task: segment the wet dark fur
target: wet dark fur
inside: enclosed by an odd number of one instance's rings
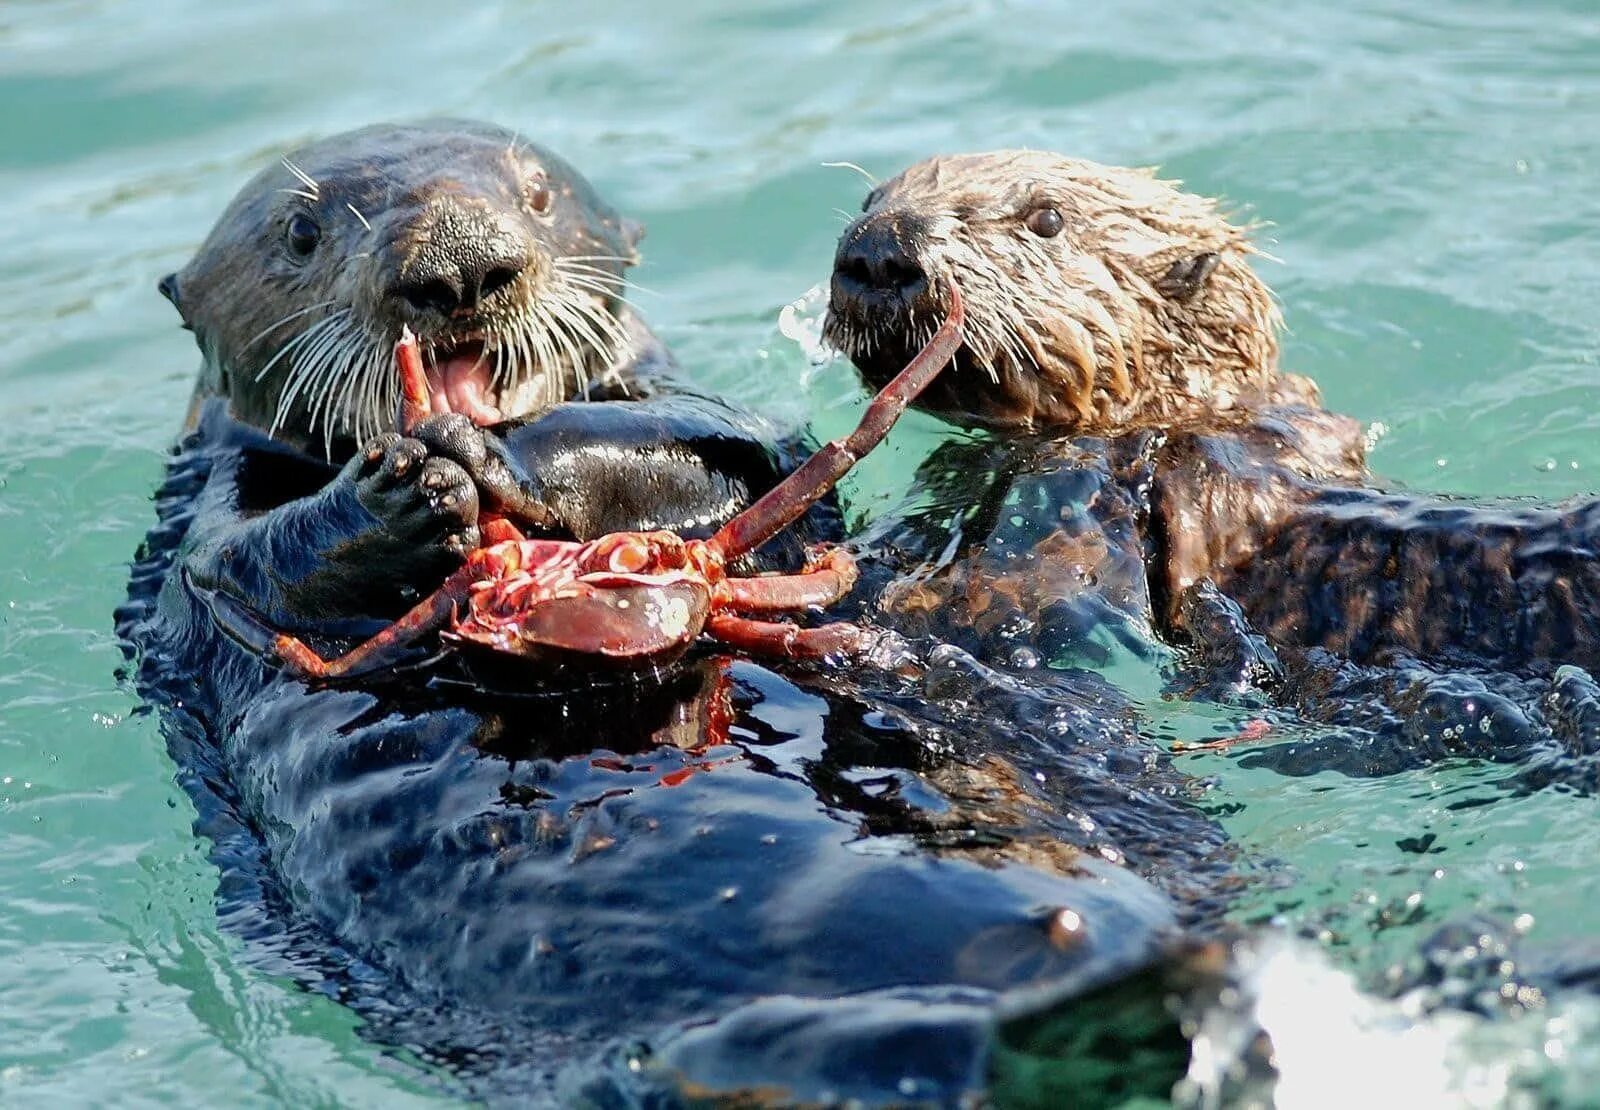
[[[174,460],[118,626],[136,659],[138,685],[154,702],[223,873],[224,911],[275,954],[275,970],[314,981],[368,1016],[374,1033],[446,1063],[480,1096],[561,1101],[698,1082],[720,1089],[778,1083],[799,1098],[830,1090],[892,1100],[908,1075],[942,1099],[986,1082],[983,1059],[997,990],[1050,981],[1066,996],[1153,960],[1180,923],[1213,920],[1230,888],[1228,852],[1216,829],[1188,804],[1189,784],[1139,738],[1126,705],[1106,684],[1072,672],[1021,685],[950,648],[937,652],[924,680],[776,673],[751,664],[705,658],[653,679],[543,693],[532,675],[510,671],[498,694],[457,662],[362,689],[307,690],[221,636],[185,567],[229,519],[257,473],[281,475],[282,448],[231,421],[204,421]],[[1081,913],[1082,934],[1052,940],[1053,907]],[[967,732],[982,720],[981,747]]]
[[[482,504],[522,498],[551,510],[553,534],[581,537],[646,526],[704,535],[774,483],[791,462],[755,417],[692,393],[547,405],[487,432],[457,418],[435,417],[408,437],[381,432],[340,467],[319,457],[308,421],[269,437],[275,403],[215,337],[247,335],[234,279],[272,245],[267,239],[230,254],[209,246],[171,289],[207,355],[190,434],[172,464],[118,624],[223,872],[224,912],[285,973],[355,1005],[375,1035],[446,1063],[473,1094],[517,1100],[614,1102],[655,1091],[778,1085],[798,1098],[835,1094],[893,1101],[911,1076],[944,1101],[985,1084],[985,1049],[999,991],[1047,981],[1068,995],[1153,961],[1181,926],[1214,921],[1235,883],[1219,830],[1190,805],[1191,783],[1139,738],[1126,702],[1090,675],[1064,674],[1024,686],[953,649],[936,651],[926,677],[792,675],[713,658],[599,687],[460,655],[359,688],[309,690],[226,637],[210,613],[219,596],[329,651],[369,633],[437,583],[474,541]],[[387,146],[460,142],[434,130],[360,133],[356,163],[308,159],[327,200]],[[795,566],[801,542],[838,526],[825,508],[760,552],[757,566]],[[255,184],[220,225],[232,241],[282,201]],[[382,175],[434,174],[432,158],[379,163]],[[1082,931],[1052,931],[1054,909],[1081,914]],[[326,450],[337,460],[356,445],[337,436]],[[1177,1075],[1144,1075],[1158,1092]]]
[[[1585,499],[1562,506],[1480,502],[1374,488],[1357,422],[1321,409],[1314,385],[1277,370],[1276,313],[1267,290],[1245,263],[1248,243],[1209,203],[1142,173],[1027,151],[930,159],[877,188],[841,240],[828,325],[872,382],[900,345],[913,343],[940,309],[944,281],[960,283],[976,331],[933,406],[959,422],[1054,425],[1060,441],[1013,434],[1011,443],[940,451],[923,474],[937,506],[885,532],[905,574],[883,596],[885,619],[969,645],[985,659],[1092,657],[1119,627],[1181,643],[1228,634],[1231,646],[1199,643],[1199,654],[1232,659],[1244,673],[1236,682],[1200,680],[1194,690],[1225,690],[1283,678],[1287,699],[1315,717],[1339,718],[1340,692],[1371,702],[1382,689],[1398,723],[1446,704],[1457,671],[1502,675],[1523,690],[1517,714],[1543,720],[1536,705],[1560,666],[1600,670],[1600,502]],[[1428,731],[1504,749],[1469,692],[1453,718],[1408,726],[1417,752],[1438,749],[1416,735]],[[1061,214],[1044,239],[1031,232],[1042,208]],[[1370,766],[1395,766],[1402,744]],[[1516,732],[1509,703],[1498,727]],[[938,539],[952,525],[962,543]]]

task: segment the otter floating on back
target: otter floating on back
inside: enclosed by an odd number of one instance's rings
[[[568,166],[498,127],[448,122],[369,129],[304,147],[248,184],[191,264],[164,285],[198,339],[204,361],[190,433],[172,463],[118,623],[222,870],[224,910],[373,1020],[379,1036],[433,1053],[480,1095],[503,1100],[634,1104],[699,1076],[723,1089],[787,1084],[795,1099],[902,1100],[910,1076],[928,1093],[978,1090],[986,1080],[984,1047],[1003,991],[1042,983],[1082,990],[1157,960],[1179,921],[1213,913],[1229,855],[1215,825],[1183,803],[1183,776],[1146,753],[1114,691],[1086,676],[1064,676],[1045,691],[1008,684],[957,652],[942,660],[926,694],[865,685],[872,676],[790,677],[717,657],[617,687],[485,690],[478,674],[409,670],[365,689],[311,688],[272,671],[219,631],[209,607],[240,604],[271,625],[335,643],[368,633],[457,566],[489,498],[537,497],[573,536],[644,527],[710,530],[775,481],[782,462],[753,418],[712,399],[660,389],[650,375],[666,359],[619,295],[633,236]],[[365,360],[405,322],[432,344],[435,384],[453,410],[400,437]],[[983,696],[983,746],[958,742]],[[1085,744],[1053,751],[1042,742],[1045,724]],[[544,304],[548,331],[526,333]]]

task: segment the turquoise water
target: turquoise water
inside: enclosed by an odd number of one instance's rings
[[[696,380],[827,433],[850,422],[859,392],[843,364],[815,367],[777,328],[778,310],[827,276],[834,235],[865,189],[857,175],[822,163],[848,159],[881,176],[932,151],[1030,144],[1115,162],[1153,164],[1263,221],[1289,325],[1286,364],[1321,381],[1331,406],[1383,425],[1373,463],[1385,475],[1423,488],[1557,496],[1600,488],[1600,14],[1587,2],[1361,3],[1337,12],[1307,0],[1168,3],[488,4],[464,8],[322,4],[101,3],[17,2],[0,9],[0,428],[0,1103],[401,1105],[444,1098],[419,1069],[360,1039],[351,1014],[263,969],[216,921],[215,878],[153,721],[113,676],[120,659],[110,628],[132,551],[153,517],[148,499],[183,411],[196,355],[154,282],[185,259],[239,183],[290,144],[380,118],[449,113],[500,120],[568,155],[624,210],[650,226],[638,300]],[[1469,909],[1530,916],[1529,939],[1559,947],[1600,937],[1599,829],[1593,800],[1550,791],[1519,800],[1494,790],[1495,770],[1452,764],[1376,782],[1281,778],[1217,756],[1189,756],[1188,769],[1215,778],[1207,799],[1254,857],[1287,869],[1293,883],[1238,911],[1322,932],[1333,961],[1373,982],[1441,917]],[[1573,1093],[1600,1076],[1600,1054],[1578,1013],[1476,1031],[1476,1057]],[[918,460],[948,430],[920,416],[856,476],[849,492],[858,518],[893,506]],[[1213,730],[1212,715],[1152,702],[1162,734],[1188,739]],[[1430,833],[1439,852],[1416,856],[1395,843]],[[1413,924],[1386,925],[1413,895],[1423,910]],[[1155,690],[1154,675],[1128,673],[1130,688]]]

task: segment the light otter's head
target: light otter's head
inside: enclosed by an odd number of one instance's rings
[[[637,227],[622,220],[568,163],[506,130],[467,121],[373,126],[309,144],[260,173],[235,197],[190,264],[160,284],[197,338],[203,357],[201,391],[226,396],[236,417],[304,447],[340,454],[393,424],[400,394],[391,348],[405,325],[420,339],[438,411],[464,411],[482,424],[526,414],[585,391],[591,378],[607,374],[631,344],[623,293],[625,268],[636,261]]]
[[[966,345],[919,403],[958,421],[1004,427],[1075,429],[1113,428],[1223,409],[1270,386],[1276,373],[1279,314],[1271,293],[1246,263],[1252,249],[1245,231],[1219,215],[1216,202],[1181,191],[1146,170],[1111,167],[1043,152],[1006,151],[930,158],[873,189],[837,248],[825,336],[853,360],[870,386],[881,387],[928,335],[944,315],[946,274],[961,285],[966,307]]]

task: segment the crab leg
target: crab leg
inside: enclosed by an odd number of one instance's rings
[[[401,404],[397,424],[402,435],[409,435],[432,411],[431,395],[417,340],[409,326],[403,325],[400,336],[394,347],[394,361],[400,378],[401,392]]]
[[[725,579],[730,608],[742,612],[794,612],[810,607],[823,607],[833,604],[849,594],[857,578],[857,568],[851,555],[841,548],[833,548],[798,574]]]
[[[911,362],[873,398],[855,431],[843,439],[830,442],[754,504],[724,525],[707,543],[728,559],[752,551],[799,518],[809,507],[826,495],[860,458],[877,446],[907,407],[929,385],[954,356],[960,345],[965,312],[959,290],[952,282],[949,313],[937,332]]]
[[[349,677],[395,665],[415,641],[446,626],[478,573],[469,567],[451,576],[440,589],[429,595],[392,624],[346,653],[331,660],[325,660],[296,637],[281,633],[274,638],[273,650],[283,662],[285,669],[301,677],[327,679]]]
[[[704,630],[714,638],[736,648],[753,653],[794,658],[819,659],[828,657],[862,655],[869,651],[878,639],[872,630],[849,623],[832,623],[806,628],[783,622],[771,622],[752,620],[721,611],[708,617]]]

